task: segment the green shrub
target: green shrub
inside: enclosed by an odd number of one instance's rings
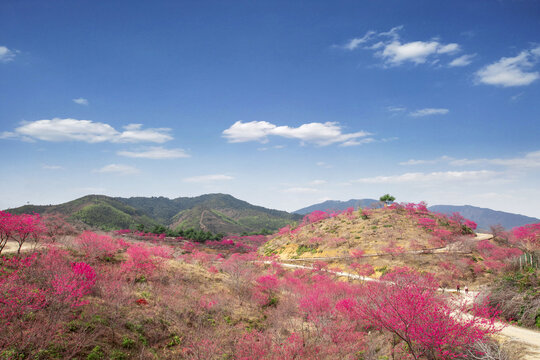
[[[135,343],[136,342],[132,339],[126,336],[124,336],[122,340],[122,347],[128,349],[130,349],[134,347]]]
[[[272,296],[268,301],[262,308],[273,307],[277,306],[278,302],[278,298],[276,296]]]
[[[66,324],[67,329],[71,332],[74,332],[80,329],[82,324],[80,320],[72,320]]]
[[[9,349],[2,351],[0,354],[0,360],[11,360],[24,359],[24,354],[23,354],[18,353],[18,351],[14,349]]]
[[[317,247],[312,247],[304,245],[299,245],[296,251],[297,255],[299,256],[303,254],[303,253],[310,252],[313,254],[315,254],[317,249]]]
[[[113,350],[111,355],[110,356],[110,360],[127,360],[129,357],[129,355],[120,350]]]
[[[181,344],[182,339],[177,335],[175,334],[171,334],[171,339],[169,343],[168,342],[167,347],[173,347],[177,345]]]
[[[88,353],[87,360],[99,360],[103,359],[104,356],[103,351],[102,351],[100,346],[95,346],[89,354]]]
[[[135,283],[146,283],[147,280],[145,276],[143,275],[141,275],[136,278],[135,279]]]

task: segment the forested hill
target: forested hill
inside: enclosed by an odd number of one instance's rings
[[[272,232],[286,225],[302,219],[300,215],[294,214],[253,205],[226,194],[207,194],[196,197],[181,197],[174,199],[162,197],[137,197],[125,198],[100,195],[90,195],[65,203],[57,205],[27,205],[17,208],[7,210],[14,213],[61,213],[72,219],[81,221],[90,226],[105,229],[135,228],[138,224],[143,224],[147,228],[160,224],[168,226],[173,229],[184,228],[193,228],[216,233],[235,234],[259,232],[266,230]]]

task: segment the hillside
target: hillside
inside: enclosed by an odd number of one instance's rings
[[[465,347],[472,351],[478,342],[478,331],[488,337],[496,331],[485,324],[487,320],[474,313],[462,323],[459,306],[438,291],[431,277],[415,271],[388,272],[385,279],[404,285],[390,287],[382,282],[341,281],[330,272],[304,269],[290,271],[276,263],[269,264],[249,247],[265,237],[238,237],[202,244],[178,242],[141,242],[100,233],[85,232],[22,254],[21,258],[1,256],[0,309],[0,325],[5,335],[0,338],[0,359],[112,359],[174,359],[197,360],[252,359],[280,360],[287,359],[368,359],[411,358],[408,353],[433,349],[432,342],[425,345],[415,339],[423,339],[427,328],[445,353],[460,355]],[[384,327],[378,317],[368,313],[360,318],[357,314],[366,310],[390,315],[393,324],[404,318],[406,327],[414,329],[408,343],[400,340],[388,341],[398,327]],[[487,314],[488,308],[481,304],[477,314]]]
[[[63,204],[42,206],[29,205],[7,210],[16,214],[37,212],[41,214],[54,213],[60,213],[91,226],[103,229],[113,229],[134,228],[139,224],[144,224],[147,229],[159,224],[163,224],[175,229],[181,228],[185,229],[192,228],[216,233],[235,234],[258,232],[266,230],[273,232],[282,227],[302,219],[300,215],[294,214],[253,205],[226,194],[207,194],[196,197],[181,197],[174,199],[170,199],[163,197],[146,197],[116,198],[100,195],[90,195]]]
[[[494,210],[487,208],[483,208],[467,205],[462,206],[446,205],[434,205],[427,208],[431,211],[451,216],[453,213],[458,212],[464,217],[477,223],[479,229],[485,231],[489,231],[491,225],[500,225],[508,230],[520,226],[540,222],[540,219],[523,215]],[[364,208],[381,207],[380,202],[373,199],[352,199],[347,201],[330,200],[316,204],[294,211],[294,213],[305,215],[315,211],[324,211],[328,212],[337,211],[343,211],[350,207],[355,209]]]
[[[374,199],[351,199],[347,201],[331,200],[325,201],[321,203],[316,204],[294,211],[294,213],[305,215],[311,213],[315,211],[342,211],[348,208],[352,207],[355,209],[362,208],[377,207],[381,206],[379,201]]]
[[[413,206],[402,206],[396,204],[390,207],[368,210],[347,212],[334,216],[319,212],[307,216],[301,226],[293,229],[282,229],[279,234],[264,245],[260,252],[268,256],[274,255],[283,261],[310,263],[321,261],[352,273],[370,266],[376,276],[381,276],[391,269],[401,266],[408,266],[422,271],[437,274],[444,285],[451,286],[457,282],[480,285],[488,282],[493,271],[502,265],[499,254],[511,254],[514,250],[483,240],[476,239],[470,226],[474,228],[474,224],[466,221],[459,223],[454,222],[445,216],[428,211],[422,204]]]
[[[225,194],[210,194],[192,198],[182,198],[174,199],[180,206],[180,211],[170,219],[169,224],[171,228],[194,228],[217,233],[239,234],[242,233],[259,232],[264,229],[268,230],[273,232],[282,227],[300,220],[301,216],[283,211],[274,210],[252,205],[246,202]]]
[[[102,195],[89,195],[72,201],[56,205],[27,205],[17,208],[6,210],[14,214],[29,213],[38,213],[43,215],[57,213],[64,215],[69,219],[82,222],[89,226],[106,230],[128,228],[132,228],[139,224],[143,224],[147,227],[152,227],[158,223],[143,212],[132,207],[116,199]]]
[[[455,212],[459,212],[464,217],[476,222],[480,229],[489,230],[491,225],[500,225],[509,230],[515,227],[522,226],[528,224],[536,223],[540,222],[540,219],[523,215],[494,210],[487,208],[483,208],[467,205],[462,206],[444,205],[436,205],[429,207],[429,210],[443,214],[450,215]]]

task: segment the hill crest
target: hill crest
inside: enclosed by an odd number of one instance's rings
[[[271,232],[301,219],[300,215],[254,205],[227,194],[218,193],[202,195],[195,197],[182,197],[171,199],[164,197],[134,197],[126,198],[101,195],[89,195],[66,203],[55,205],[27,205],[17,208],[7,210],[14,213],[60,213],[94,227],[110,230],[125,228],[134,228],[140,224],[144,225],[146,229],[159,224],[167,225],[174,229],[181,228],[191,228],[208,231],[215,233],[232,234],[259,232],[266,230]]]

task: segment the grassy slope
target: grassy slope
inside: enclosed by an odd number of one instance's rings
[[[394,212],[379,210],[374,210],[368,219],[363,219],[356,211],[353,219],[349,219],[344,216],[330,218],[304,227],[293,236],[287,235],[278,236],[265,245],[267,250],[279,253],[282,258],[298,257],[296,249],[299,245],[310,246],[312,238],[322,238],[322,244],[317,247],[316,257],[335,256],[347,256],[352,249],[361,249],[367,254],[374,254],[383,252],[383,248],[387,247],[390,240],[395,241],[396,246],[401,246],[410,251],[410,239],[415,239],[421,247],[426,248],[433,247],[427,244],[432,235],[425,230],[418,227],[414,219]],[[332,239],[341,239],[347,240],[338,246],[332,246]],[[314,255],[305,254],[300,257],[309,257]]]
[[[454,251],[440,253],[428,251],[424,254],[410,253],[414,251],[437,248],[429,242],[432,237],[432,232],[418,226],[417,221],[403,212],[382,209],[372,210],[368,219],[363,219],[358,211],[353,213],[353,219],[349,219],[344,215],[327,219],[305,226],[294,234],[287,234],[276,236],[266,244],[260,251],[268,256],[274,254],[283,260],[295,260],[304,259],[310,263],[309,258],[336,257],[340,258],[323,260],[332,266],[354,273],[350,266],[352,262],[367,263],[373,265],[376,271],[375,276],[379,276],[390,269],[399,266],[408,266],[424,271],[442,275],[449,271],[440,267],[441,263],[459,264],[461,270],[463,274],[453,279],[449,276],[443,277],[443,285],[453,287],[456,280],[470,284],[479,284],[486,283],[491,277],[489,273],[473,274],[472,270],[461,264],[467,261],[482,261],[481,256],[469,245],[473,241],[471,236],[465,237],[454,245]],[[391,255],[387,254],[388,244],[403,248],[403,253]],[[352,250],[363,250],[367,256],[360,259],[351,258]],[[372,256],[376,254],[385,254],[381,256]]]

